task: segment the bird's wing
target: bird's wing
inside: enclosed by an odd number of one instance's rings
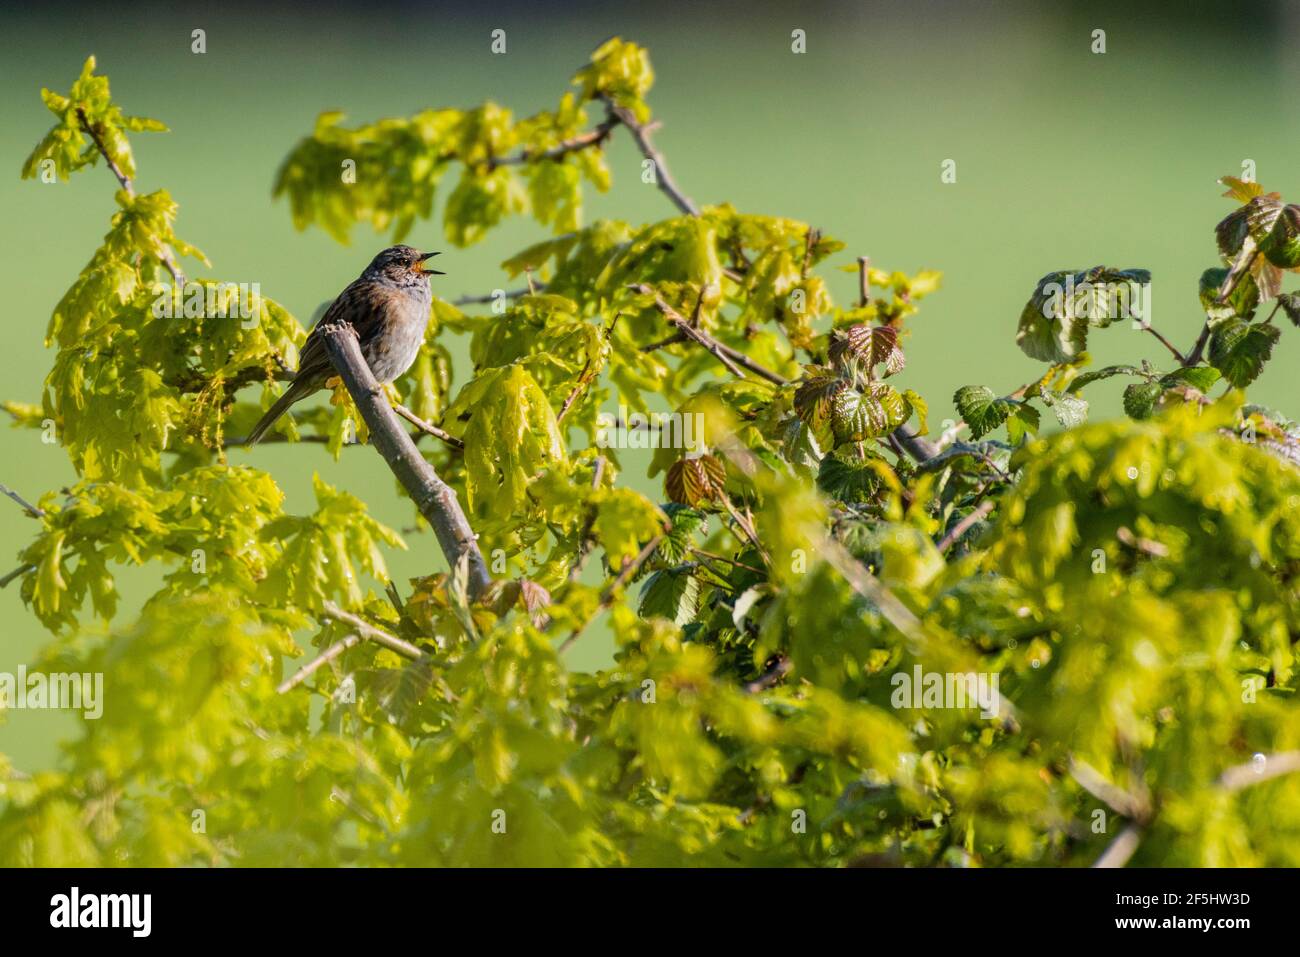
[[[355,298],[354,291],[357,281],[347,287],[333,302],[313,327],[300,353],[299,367],[294,379],[313,377],[327,377],[333,368],[319,331],[324,327],[335,325],[341,322],[347,323],[355,313],[349,304],[351,300]]]

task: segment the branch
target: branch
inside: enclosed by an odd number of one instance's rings
[[[281,683],[277,688],[277,693],[283,694],[300,684],[323,665],[339,657],[343,652],[360,643],[361,639],[357,634],[351,634],[332,645]]]
[[[1169,340],[1148,323],[1143,322],[1139,327],[1141,330],[1149,332],[1169,350],[1182,367],[1188,364],[1183,355]]]
[[[1265,756],[1263,762],[1252,761],[1234,766],[1224,771],[1220,776],[1218,782],[1219,786],[1229,792],[1235,792],[1265,780],[1300,771],[1300,751],[1288,751]]]
[[[991,500],[985,500],[956,524],[949,532],[944,535],[937,545],[938,551],[942,553],[954,544],[970,528],[985,517],[994,509],[995,503]]]
[[[27,515],[33,518],[43,518],[46,514],[44,510],[28,502],[17,493],[1,483],[0,485],[0,492],[14,501],[21,507]]]
[[[400,638],[393,636],[369,623],[357,615],[343,609],[331,601],[325,601],[322,606],[323,616],[352,626],[360,637],[373,641],[409,659],[418,660],[424,657],[424,653],[416,646]]]
[[[1105,804],[1118,814],[1143,824],[1149,820],[1151,812],[1150,796],[1146,794],[1132,794],[1119,786],[1112,783],[1088,763],[1071,756],[1070,763],[1070,776],[1087,792]]]
[[[1096,868],[1120,868],[1125,865],[1139,846],[1143,833],[1142,827],[1135,823],[1129,823],[1117,836],[1091,867]]]
[[[131,179],[125,175],[108,152],[99,134],[89,122],[84,110],[78,108],[77,115],[83,130],[88,134],[98,151],[103,157],[107,166],[128,196],[134,198],[136,194]],[[172,276],[178,286],[184,287],[186,280],[176,261],[171,249],[166,243],[160,243],[159,257]]]
[[[869,274],[870,258],[865,256],[859,256],[857,260],[858,266],[859,288],[859,306],[864,307],[868,305],[870,298],[870,281]]]
[[[659,533],[652,538],[635,557],[627,561],[618,575],[604,590],[596,610],[565,639],[557,649],[557,654],[563,654],[577,639],[598,614],[611,606],[616,594],[651,556],[665,537],[665,533]]]
[[[730,371],[739,378],[745,378],[740,366],[777,386],[783,386],[789,383],[785,377],[764,367],[741,352],[724,345],[702,330],[694,326],[657,294],[651,286],[644,284],[634,284],[629,287],[639,293],[653,296],[656,307],[680,335],[697,343],[711,353]]]
[[[465,446],[463,441],[417,416],[402,404],[397,404],[392,407],[397,414],[424,432],[437,438],[456,449],[463,450]]]
[[[744,685],[744,689],[747,693],[754,694],[772,687],[779,683],[793,668],[793,664],[789,658],[782,654],[775,654],[764,671],[754,679]]]
[[[22,575],[37,569],[37,566],[32,564],[25,564],[0,577],[0,588],[5,588],[11,582]]]
[[[455,569],[462,555],[467,555],[469,568],[468,596],[474,601],[492,582],[475,535],[458,501],[455,491],[442,480],[399,423],[397,414],[389,404],[361,352],[355,331],[349,325],[332,325],[325,328],[318,327],[326,350],[369,429],[371,441],[413,500],[421,514],[433,528],[449,567]]]
[[[546,160],[559,161],[569,154],[603,144],[609,137],[614,127],[621,121],[611,115],[592,129],[560,142],[557,146],[534,154],[526,149],[506,157],[490,159],[489,170],[508,165],[523,165]]]
[[[682,213],[695,217],[700,216],[700,208],[682,192],[670,174],[663,156],[650,142],[650,134],[652,127],[641,123],[630,110],[616,105],[608,99],[602,97],[610,113],[628,129],[643,157],[653,162],[656,172],[656,185]]]
[[[464,296],[452,301],[451,305],[459,307],[465,305],[486,304],[494,302],[498,297],[493,294],[474,296]],[[506,299],[518,298],[535,293],[536,289],[522,288],[503,292]],[[537,289],[544,289],[544,284],[537,284]]]

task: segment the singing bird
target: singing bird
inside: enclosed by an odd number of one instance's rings
[[[312,329],[301,352],[298,370],[290,385],[252,430],[245,445],[256,444],[290,406],[324,387],[328,379],[336,374],[319,333],[322,328],[346,324],[355,329],[362,353],[376,379],[383,384],[391,383],[411,366],[423,341],[430,317],[432,297],[429,276],[445,274],[423,265],[438,252],[425,252],[399,244],[381,251],[356,280],[346,287]]]

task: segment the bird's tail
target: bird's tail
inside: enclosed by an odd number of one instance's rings
[[[292,405],[313,390],[305,388],[303,382],[295,379],[289,386],[283,394],[264,415],[249,434],[245,441],[245,447],[250,447],[256,444],[285,412]]]

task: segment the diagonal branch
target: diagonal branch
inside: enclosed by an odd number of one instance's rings
[[[320,329],[325,348],[370,431],[371,441],[433,529],[450,568],[455,569],[463,554],[468,557],[469,575],[468,589],[470,600],[475,599],[490,585],[491,579],[473,531],[453,489],[442,480],[429,462],[422,456],[391,406],[362,355],[355,331],[348,325],[334,325]]]
[[[401,404],[396,404],[392,408],[397,414],[415,426],[421,431],[437,438],[452,447],[461,450],[465,449],[464,442],[442,429],[422,419],[405,406]]]
[[[0,483],[0,493],[8,497],[18,504],[30,518],[43,518],[46,514],[44,510],[30,503],[15,491]]]
[[[281,682],[277,689],[277,693],[284,694],[304,681],[325,664],[341,656],[343,652],[360,643],[362,639],[356,634],[349,634],[344,638],[330,646],[311,661],[296,671],[293,675]]]
[[[697,343],[711,353],[730,371],[739,378],[745,377],[740,366],[777,386],[787,385],[788,380],[751,359],[744,353],[726,346],[699,328],[694,326],[674,308],[659,296],[651,286],[644,284],[634,284],[630,288],[639,293],[654,296],[654,304],[680,335]]]
[[[644,158],[652,162],[655,169],[655,182],[658,187],[682,213],[695,217],[700,216],[700,210],[693,200],[682,192],[671,175],[661,152],[654,147],[650,140],[652,126],[641,123],[629,109],[616,105],[610,99],[602,97],[611,115],[627,128]]]
[[[77,114],[82,128],[91,139],[99,153],[103,156],[107,166],[128,196],[134,198],[136,194],[131,179],[127,177],[110,155],[98,132],[89,121],[84,111],[78,107]],[[186,281],[171,249],[167,244],[161,243],[159,251],[159,257],[172,276],[177,285],[184,286]]]
[[[417,660],[424,657],[424,653],[416,646],[400,638],[394,636],[376,627],[354,613],[346,611],[331,601],[325,601],[322,606],[324,616],[339,622],[352,626],[360,637],[373,641],[407,658]]]

